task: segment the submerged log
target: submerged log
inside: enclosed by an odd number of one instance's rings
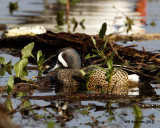
[[[58,100],[75,101],[84,101],[99,100],[103,101],[106,100],[104,101],[109,100],[119,100],[126,99],[130,100],[128,99],[132,98],[132,96],[124,95],[108,94],[72,94],[70,95],[58,95],[42,96],[31,96],[27,97],[30,99],[39,100],[45,100],[49,101]]]

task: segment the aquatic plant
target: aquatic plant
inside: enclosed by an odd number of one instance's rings
[[[28,58],[33,54],[31,53],[34,47],[34,42],[33,42],[24,47],[21,51],[22,56],[21,60],[20,60],[16,63],[15,64],[13,68],[16,74],[16,77],[21,77],[21,78],[28,75],[28,71],[27,71],[26,67],[28,63]]]
[[[104,39],[105,34],[107,30],[107,24],[105,23],[103,23],[99,33],[99,38]]]
[[[85,58],[85,59],[89,59],[95,57],[99,57],[103,59],[106,64],[107,64],[108,68],[106,72],[106,80],[108,83],[108,87],[107,92],[110,92],[110,87],[111,81],[114,71],[113,60],[114,52],[112,52],[110,56],[107,56],[105,49],[106,48],[107,40],[101,49],[100,51],[96,45],[96,42],[94,38],[91,36],[92,41],[96,49],[95,51],[94,49],[94,52],[95,54],[91,56],[90,55],[89,53]],[[100,33],[101,37],[105,38],[104,37],[105,31],[104,29],[102,30],[101,28],[101,35]],[[92,74],[91,72],[90,74],[85,76],[87,80],[86,82],[88,82],[90,77]],[[106,27],[106,25],[101,25],[104,27]],[[87,86],[87,83],[86,84]]]
[[[62,10],[60,10],[57,14],[57,18],[56,19],[58,27],[59,26],[64,25],[64,20],[63,19],[64,15],[64,11]]]
[[[12,91],[14,83],[14,79],[12,75],[11,75],[9,79],[8,78],[7,87],[7,94],[10,95]]]
[[[23,79],[25,78],[23,77],[28,75],[27,67],[26,69],[28,62],[29,64],[28,59],[30,57],[34,58],[34,59],[36,62],[38,66],[38,70],[42,73],[42,65],[47,61],[54,56],[54,55],[48,58],[49,59],[45,59],[44,60],[45,56],[40,49],[37,53],[37,57],[35,58],[32,53],[33,47],[34,49],[34,45],[35,43],[33,42],[27,45],[21,50],[22,58],[16,63],[15,64],[13,68],[16,74],[16,77],[19,77]]]
[[[48,121],[47,124],[47,128],[55,128],[55,123],[52,121]]]
[[[87,91],[93,90],[92,89],[88,87],[88,85],[90,78],[94,72],[92,71],[85,73],[87,72],[83,72],[85,71],[81,69],[80,72],[81,73],[83,77],[83,81],[81,82],[82,88],[83,86],[86,90],[87,88]]]
[[[81,0],[70,0],[72,1],[68,0],[58,0],[58,2],[66,6],[66,17],[67,31],[70,32],[70,27],[69,16],[70,6],[74,5]],[[64,17],[63,19],[64,15],[64,11],[62,10],[60,10],[57,14],[57,19],[56,17],[57,21],[57,25],[64,25]],[[85,29],[84,25],[84,21],[86,20],[83,19],[78,23],[74,17],[71,22],[74,24],[73,29],[73,33],[75,31],[78,25],[78,24],[84,29]]]
[[[85,29],[84,23],[85,19],[82,19],[79,23],[73,16],[72,23],[74,24],[73,29],[72,31],[75,32],[75,31],[79,24],[82,28],[83,29]]]
[[[133,106],[134,116],[135,114],[135,119],[134,128],[140,128],[140,126],[142,122],[143,115],[142,111],[139,106],[138,107],[135,103]]]
[[[14,11],[18,10],[18,2],[17,1],[15,2],[9,2],[9,9],[11,15]]]
[[[132,19],[127,16],[126,15],[126,20],[125,24],[126,30],[127,33],[132,30],[132,25],[134,25],[134,23],[133,19]]]
[[[6,62],[4,57],[0,57],[0,74],[1,76],[5,75],[6,70],[10,75],[11,73],[11,65],[12,61],[11,59],[8,63]]]

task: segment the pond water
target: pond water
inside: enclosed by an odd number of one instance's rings
[[[25,128],[35,127],[44,128],[52,124],[56,127],[85,127],[83,128],[93,127],[159,127],[160,121],[159,108],[141,108],[143,115],[143,119],[138,121],[135,118],[132,105],[135,104],[140,105],[144,104],[155,105],[159,104],[159,100],[158,97],[155,101],[155,97],[160,95],[160,85],[156,82],[152,81],[152,83],[144,83],[155,90],[149,94],[141,94],[140,98],[135,96],[134,100],[126,100],[124,99],[92,101],[72,101],[74,102],[61,101],[67,106],[67,110],[62,110],[63,106],[60,107],[60,101],[31,100],[27,100],[25,104],[32,105],[37,105],[42,106],[53,105],[53,107],[45,108],[48,110],[43,109],[30,111],[29,114],[23,114],[19,112],[13,115],[13,121],[17,124]],[[70,12],[70,19],[73,19],[73,16],[79,23],[85,18],[84,24],[85,28],[84,30],[79,24],[75,31],[76,32],[91,34],[98,34],[100,28],[103,22],[107,22],[107,34],[115,32],[122,34],[126,34],[126,28],[124,27],[127,15],[128,16],[135,21],[132,30],[129,34],[140,32],[149,33],[160,33],[160,13],[160,1],[156,0],[87,0],[81,0],[81,1],[72,6]],[[0,17],[0,24],[6,24],[8,29],[9,28],[21,26],[28,26],[43,25],[47,29],[56,32],[60,30],[57,28],[56,15],[60,10],[65,8],[61,5],[57,5],[55,0],[18,0],[19,9],[10,14],[9,9],[9,4],[10,0],[0,0],[1,4],[0,5],[1,10]],[[134,44],[138,44],[137,49],[141,50],[143,46],[147,51],[159,53],[160,51],[160,46],[159,39],[155,41],[129,42],[125,44],[121,42],[116,42],[126,46]],[[12,58],[12,66],[20,59],[19,54],[21,52],[13,50],[5,48],[6,49],[0,47],[0,55],[6,59],[6,62],[9,62]],[[11,75],[6,72],[4,76],[0,76],[0,86],[6,86],[8,79]],[[40,92],[38,91],[33,94],[34,96],[51,95],[56,95],[53,87],[52,92]],[[37,76],[39,71],[33,70],[29,70],[29,74],[26,78],[33,79],[32,76]],[[16,108],[21,102],[21,98],[12,98],[13,107]],[[2,103],[7,99],[3,97],[5,97],[6,93],[1,93],[1,101]],[[63,31],[67,31],[67,25],[65,24],[62,26],[60,26]],[[73,30],[74,24],[71,24],[71,31]],[[14,71],[12,69],[12,75],[15,75]],[[33,67],[33,64],[28,65]],[[50,115],[51,112],[54,116]],[[1,33],[4,31],[0,31]],[[136,98],[139,100],[135,100]]]

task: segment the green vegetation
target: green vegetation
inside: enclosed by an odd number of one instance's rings
[[[13,68],[16,74],[16,77],[13,77],[12,74],[8,80],[7,87],[7,94],[9,95],[11,94],[15,79],[19,81],[25,80],[23,81],[28,81],[28,79],[24,77],[29,75],[28,74],[27,66],[29,62],[28,60],[30,56],[31,57],[34,58],[37,63],[38,69],[40,73],[42,73],[42,65],[47,61],[54,56],[54,55],[49,58],[45,60],[44,57],[45,57],[41,50],[40,49],[37,53],[37,57],[35,58],[32,53],[33,47],[34,49],[34,45],[35,43],[33,42],[27,45],[21,50],[21,54],[22,56],[20,60],[14,64]],[[8,62],[8,64],[5,60],[5,58],[1,57],[0,58],[0,75],[4,75],[6,71],[10,74],[11,74],[11,70],[12,66],[11,65],[11,61]],[[42,74],[38,74],[39,77],[41,77],[41,75]],[[18,79],[19,77],[20,79],[20,80]]]
[[[99,38],[104,39],[105,34],[107,30],[107,24],[105,23],[103,23],[99,33]]]
[[[106,46],[108,42],[107,38],[105,38],[105,34],[107,29],[107,24],[105,23],[103,23],[99,33],[99,37],[104,40],[106,40],[105,44],[104,44],[100,50],[98,48],[96,44],[96,43],[95,39],[91,36],[92,41],[95,47],[96,48],[91,51],[93,51],[93,55],[91,57],[90,53],[87,55],[86,55],[85,59],[88,59],[96,57],[101,58],[105,61],[103,62],[106,63],[108,67],[107,71],[106,72],[106,80],[108,83],[108,87],[107,91],[109,94],[110,90],[110,86],[112,78],[114,72],[114,68],[113,63],[114,52],[113,52],[109,55],[108,55],[106,50]],[[82,76],[84,77],[86,84],[87,88],[89,87],[87,86],[88,84],[89,79],[93,73],[91,72],[88,74]],[[103,88],[102,91],[103,93]]]
[[[112,77],[114,72],[113,59],[114,53],[112,53],[108,59],[107,64],[108,68],[106,72],[106,78],[107,76],[106,81],[108,81],[108,88],[107,92],[110,92],[110,89]]]
[[[9,9],[11,15],[14,11],[18,10],[18,2],[10,2],[9,5]]]
[[[72,22],[74,25],[73,30],[71,31],[75,32],[75,31],[78,26],[79,24],[83,30],[84,29],[85,29],[84,23],[85,19],[83,19],[79,22],[74,18],[73,17]]]
[[[86,91],[90,91],[92,89],[88,87],[88,83],[90,79],[90,78],[94,72],[92,71],[85,73],[81,68],[80,73],[82,74],[83,78],[82,87],[84,87],[84,88],[88,90]]]
[[[48,121],[47,124],[47,128],[55,128],[55,123],[52,121]]]
[[[10,60],[8,63],[6,62],[4,57],[0,57],[0,75],[3,76],[4,76],[6,71],[9,73],[7,74],[11,74],[11,65],[12,61]]]
[[[134,23],[133,19],[132,19],[127,16],[126,15],[126,20],[125,24],[126,30],[127,33],[132,30],[132,25],[134,25]]]
[[[60,8],[57,14],[57,19],[56,17],[57,23],[56,30],[54,31],[61,31],[64,29],[60,26],[67,24],[67,31],[70,32],[71,32],[70,28],[72,22],[73,25],[73,27],[72,31],[75,32],[76,28],[80,25],[82,29],[85,29],[84,23],[85,19],[80,20],[82,21],[78,21],[73,17],[72,21],[70,18],[69,20],[69,14],[70,16],[69,12],[70,10],[70,6],[72,6],[79,2],[81,0],[58,0],[59,3],[63,5],[65,5],[65,9],[64,11],[62,7],[62,9]],[[66,17],[64,17],[65,15],[63,14],[66,14]],[[64,13],[65,12],[67,13]]]
[[[135,118],[142,118],[143,116],[143,114],[141,110],[137,105],[133,105],[133,109],[135,116]]]
[[[73,0],[69,1],[70,3],[68,4],[73,5],[80,1],[81,0]],[[69,0],[58,0],[60,3],[66,5],[68,1]]]
[[[14,83],[14,79],[13,76],[10,76],[9,80],[8,78],[7,87],[7,94],[10,95],[12,91]]]
[[[142,110],[136,105],[133,105],[133,109],[135,117],[135,121],[134,128],[142,128],[140,127],[142,122],[143,116]]]

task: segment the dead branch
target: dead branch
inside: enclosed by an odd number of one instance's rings
[[[135,33],[137,34],[125,35],[114,34],[108,38],[111,40],[114,41],[140,41],[155,40],[159,40],[160,38],[160,33]]]

